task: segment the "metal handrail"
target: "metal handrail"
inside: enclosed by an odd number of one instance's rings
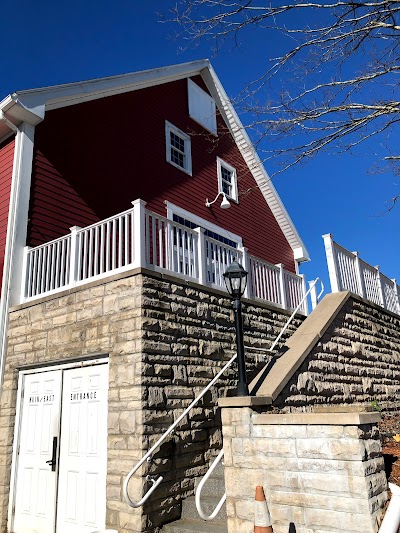
[[[213,463],[199,484],[196,492],[195,501],[197,510],[200,517],[205,520],[212,520],[217,514],[226,500],[226,491],[213,511],[209,516],[205,515],[200,502],[202,488],[222,458],[224,454],[223,450],[221,450]],[[317,297],[318,301],[324,290],[324,286],[320,278],[316,278],[310,285],[308,290],[286,323],[269,349],[259,349],[262,351],[272,352],[278,342],[300,308],[310,292],[313,290],[319,280],[321,284],[321,289]]]
[[[160,476],[156,479],[148,475],[145,479],[153,484],[149,490],[145,494],[140,501],[135,502],[129,497],[128,490],[128,485],[131,478],[143,464],[145,462],[151,462],[151,457],[153,453],[160,445],[174,430],[181,421],[188,413],[214,384],[231,364],[232,364],[237,357],[236,353],[224,366],[203,390],[191,403],[178,418],[165,432],[126,476],[123,485],[123,494],[125,499],[129,506],[136,508],[142,506],[147,500],[152,493],[163,480],[163,476]]]
[[[161,474],[156,480],[153,476],[147,475],[145,479],[153,484],[150,488],[138,502],[134,502],[130,497],[128,491],[129,482],[132,477],[143,464],[145,462],[151,462],[151,458],[153,453],[170,434],[171,434],[181,421],[215,383],[225,371],[238,358],[236,353],[224,366],[210,382],[182,413],[177,419],[164,433],[127,475],[124,480],[123,487],[123,494],[125,499],[129,506],[136,508],[141,507],[163,480]],[[284,326],[269,350],[272,351],[283,334],[308,295],[315,285],[320,279],[316,278]],[[226,494],[221,499],[216,508],[209,518],[204,518],[206,521],[212,519],[219,511],[225,500]],[[223,449],[209,470],[209,476],[223,456]],[[203,517],[200,512],[205,516],[201,508],[200,499],[198,499],[199,503],[198,512]],[[317,298],[319,298],[324,289],[323,285],[321,280],[322,289]],[[201,481],[199,487],[204,485],[206,479]],[[196,498],[196,507],[197,505],[197,496]]]
[[[314,288],[319,280],[321,284],[321,289],[317,297],[318,301],[324,291],[324,287],[323,283],[321,279],[317,277],[310,285],[308,290],[303,297],[282,329],[271,346],[268,351],[272,352],[294,317],[297,313],[303,303]]]
[[[196,507],[199,515],[203,520],[212,520],[218,513],[222,507],[226,500],[226,494],[225,492],[217,505],[215,509],[210,515],[206,515],[203,510],[200,502],[201,494],[204,485],[212,473],[223,457],[224,453],[223,449],[222,449],[201,481],[198,486],[196,491],[195,498]]]

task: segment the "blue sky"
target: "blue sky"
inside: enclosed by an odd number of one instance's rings
[[[277,55],[281,43],[276,35],[266,42],[264,33],[249,31],[240,48],[229,47],[214,58],[208,42],[180,52],[183,42],[172,38],[178,28],[160,22],[156,12],[166,12],[173,2],[166,0],[137,1],[117,0],[111,3],[101,0],[78,1],[22,0],[17,5],[9,2],[2,6],[2,29],[0,36],[2,55],[2,75],[0,81],[0,98],[18,90],[112,75],[209,57],[229,96],[233,97],[249,82],[261,73],[269,58]],[[273,181],[313,260],[301,268],[309,280],[321,276],[329,287],[322,234],[332,233],[336,241],[351,251],[357,250],[362,258],[373,265],[380,265],[383,273],[400,280],[398,223],[400,206],[381,217],[386,201],[400,193],[400,176],[370,173],[377,141],[354,154],[339,156],[319,155],[310,163],[277,176]]]

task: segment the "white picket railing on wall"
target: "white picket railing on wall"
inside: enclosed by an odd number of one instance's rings
[[[223,274],[232,261],[237,260],[250,272],[245,297],[266,301],[289,310],[295,309],[306,292],[304,277],[284,270],[283,265],[273,265],[247,254],[246,249],[221,242],[199,227],[193,229],[145,209],[145,202],[136,199],[131,209],[85,228],[71,227],[69,235],[34,248],[25,247],[24,258],[25,278],[22,289],[21,301],[25,301],[79,285],[133,268],[143,267],[176,275],[211,287],[225,289]],[[303,304],[302,312],[307,315],[307,305]]]
[[[334,242],[331,234],[323,235],[327,260],[328,268],[332,292],[336,292],[348,290],[363,297],[376,304],[380,305],[386,309],[400,315],[400,288],[394,279],[390,279],[381,273],[379,267],[372,266],[360,259],[357,252],[351,252]]]

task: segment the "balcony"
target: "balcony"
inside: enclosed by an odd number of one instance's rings
[[[224,239],[200,227],[190,227],[147,210],[142,200],[135,200],[131,209],[84,228],[73,227],[70,234],[34,248],[26,247],[24,251],[23,277],[21,301],[25,302],[49,295],[139,267],[170,274],[209,287],[225,290],[223,275],[228,265],[235,259],[241,262],[250,275],[245,297],[270,303],[287,310],[295,309],[305,294],[305,278],[287,271],[280,265],[273,265],[248,254],[246,249]],[[301,314],[307,314],[307,305],[305,301],[300,309]]]
[[[361,259],[357,252],[351,252],[341,246],[334,241],[331,234],[323,235],[328,266],[330,281],[332,292],[336,292],[348,290],[374,303],[395,314],[400,315],[400,289],[395,279],[390,279],[381,272],[379,267],[371,265]]]

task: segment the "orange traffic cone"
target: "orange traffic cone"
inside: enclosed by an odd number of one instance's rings
[[[262,486],[257,486],[255,496],[255,512],[254,529],[254,533],[273,533],[271,518],[265,497],[264,491]]]

